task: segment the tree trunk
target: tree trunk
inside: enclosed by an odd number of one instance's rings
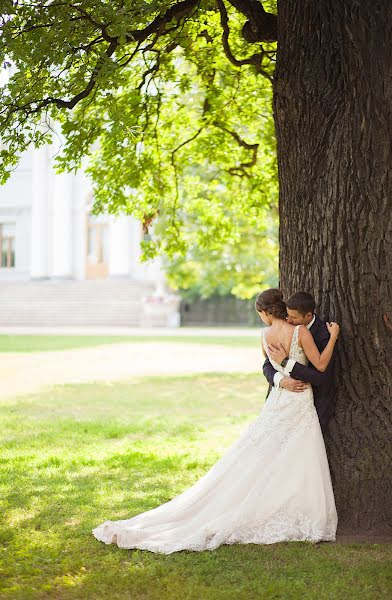
[[[278,8],[278,55],[274,91],[274,107],[277,137],[280,191],[280,258],[281,288],[286,296],[300,289],[314,293],[320,316],[340,323],[342,327],[336,376],[338,389],[335,412],[326,441],[333,480],[341,533],[370,530],[387,532],[392,525],[392,154],[392,8],[390,0],[280,0]]]

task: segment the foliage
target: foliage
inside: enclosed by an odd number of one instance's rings
[[[17,162],[19,154],[32,142],[37,146],[50,139],[55,145],[61,143],[57,166],[62,169],[76,169],[85,164],[94,182],[95,213],[103,212],[134,214],[142,223],[147,235],[142,247],[146,258],[161,252],[171,257],[178,266],[188,250],[189,267],[183,266],[179,278],[171,268],[173,284],[183,286],[207,255],[214,258],[210,274],[219,278],[219,289],[232,289],[237,295],[248,296],[268,278],[274,258],[265,269],[264,262],[249,261],[249,256],[273,255],[272,244],[262,240],[266,229],[270,241],[272,228],[265,208],[275,207],[277,202],[276,152],[271,106],[271,84],[276,46],[274,42],[274,15],[265,12],[260,3],[257,14],[253,1],[201,0],[166,1],[118,0],[110,3],[87,0],[45,3],[30,0],[21,3],[3,2],[0,56],[10,78],[1,90],[0,134],[3,144],[0,156],[3,181]],[[203,295],[210,293],[213,280],[204,277],[200,287]],[[276,7],[268,0],[263,7],[273,12]],[[244,32],[251,24],[252,44]],[[242,274],[235,268],[244,260]],[[61,123],[61,136],[53,123]]]
[[[200,247],[195,239],[189,239],[185,255],[178,255],[168,262],[166,269],[167,277],[172,288],[179,289],[185,298],[209,297],[214,294],[225,295],[231,294],[244,299],[251,299],[264,287],[278,287],[278,227],[276,211],[262,208],[254,212],[253,218],[249,215],[237,215],[231,237],[223,244],[211,240],[208,246]]]
[[[337,545],[333,544],[284,543],[267,546],[247,545],[224,546],[213,552],[182,552],[167,556],[140,551],[127,551],[100,543],[91,535],[91,528],[109,518],[126,518],[158,505],[184,490],[200,478],[257,414],[266,390],[262,378],[258,375],[199,375],[194,377],[152,378],[137,382],[58,386],[43,394],[2,400],[0,418],[2,457],[0,464],[1,508],[0,543],[0,596],[5,600],[47,599],[64,600],[116,599],[149,600],[260,600],[273,598],[289,600],[388,600],[392,594],[391,566],[392,548],[390,544]]]

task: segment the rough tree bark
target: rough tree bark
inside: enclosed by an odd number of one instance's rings
[[[392,6],[390,0],[280,0],[278,7],[278,54],[274,88],[274,108],[277,136],[280,191],[280,259],[281,287],[286,296],[299,289],[314,292],[321,316],[342,324],[337,373],[338,391],[335,415],[331,422],[327,444],[339,516],[339,532],[372,530],[386,532],[392,525],[392,78]]]

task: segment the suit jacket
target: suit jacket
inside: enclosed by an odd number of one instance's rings
[[[333,356],[325,372],[319,372],[310,362],[307,367],[296,362],[290,376],[294,378],[311,384],[313,389],[315,406],[323,433],[325,433],[330,419],[334,411],[335,401],[334,366],[336,355],[335,350]],[[325,322],[316,315],[315,320],[310,330],[316,345],[320,353],[324,350],[329,340],[330,336]],[[271,387],[274,383],[274,376],[276,371],[267,357],[264,363],[263,368],[263,373]]]

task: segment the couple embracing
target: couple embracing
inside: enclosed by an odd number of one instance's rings
[[[324,323],[314,313],[314,301],[311,295],[300,292],[291,297],[286,305],[280,290],[271,289],[258,294],[254,307],[265,324],[261,334],[262,350],[265,360],[263,370],[270,384],[270,392],[261,413],[242,435],[204,476],[189,489],[165,504],[129,519],[117,521],[106,521],[93,530],[93,536],[107,544],[116,544],[122,548],[136,548],[167,554],[183,550],[213,550],[223,544],[247,543],[268,544],[284,541],[308,541],[315,542],[336,540],[337,516],[329,468],[323,436],[333,409],[333,355],[340,328],[336,323]]]

